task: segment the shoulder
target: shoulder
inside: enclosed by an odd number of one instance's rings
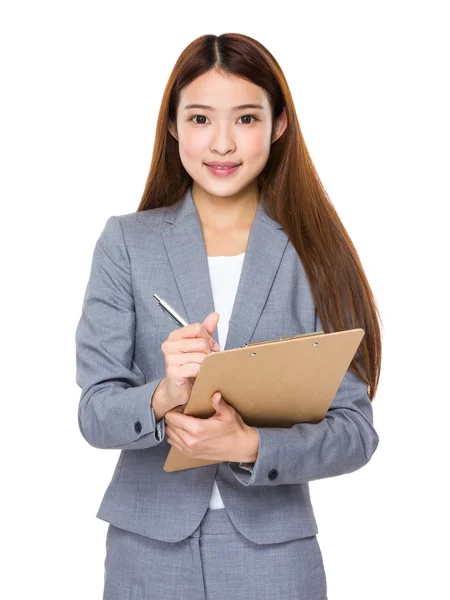
[[[102,241],[115,244],[118,243],[131,243],[136,239],[153,234],[158,234],[164,226],[165,221],[166,207],[159,208],[142,211],[109,216],[107,219],[100,237]]]
[[[167,207],[159,207],[161,208],[149,209],[144,211],[134,212],[111,216],[110,219],[115,219],[125,229],[131,229],[139,227],[144,227],[150,225],[157,226],[160,224],[164,223]]]

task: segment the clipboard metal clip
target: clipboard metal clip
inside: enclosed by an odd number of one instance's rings
[[[266,340],[250,342],[242,345],[241,348],[246,347],[268,343],[270,343],[305,337],[317,335],[325,333],[322,331],[318,331],[316,332],[304,333],[296,335],[292,335],[282,336]]]

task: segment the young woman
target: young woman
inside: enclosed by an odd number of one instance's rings
[[[91,271],[76,333],[78,385],[82,388],[79,410],[80,433],[94,448],[121,449],[120,458],[96,516],[109,523],[106,541],[104,600],[182,599],[233,600],[245,599],[326,600],[327,584],[307,482],[358,470],[370,460],[379,443],[371,411],[380,373],[381,345],[377,307],[356,251],[320,181],[304,142],[288,85],[276,60],[259,42],[243,34],[205,35],[193,41],[179,57],[165,91],[159,115],[152,164],[138,211],[108,218],[94,249]],[[181,414],[201,364],[208,353],[239,347],[247,342],[321,330],[327,332],[363,327],[365,335],[324,419],[319,423],[298,423],[289,428],[248,426],[219,393],[210,399],[216,414],[207,420]],[[212,465],[166,473],[163,466],[171,445],[190,456],[218,461]],[[190,325],[177,327],[152,296],[156,293],[174,307]]]

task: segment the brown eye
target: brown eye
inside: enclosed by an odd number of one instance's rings
[[[201,115],[194,115],[190,120],[192,121],[193,119],[200,118],[206,118],[205,116]],[[195,121],[193,121],[197,124],[205,124],[203,123],[199,123]]]
[[[239,119],[243,119],[248,118],[255,120],[253,121],[248,121],[242,124],[251,124],[259,120],[256,116],[252,115],[244,115]],[[203,115],[193,115],[189,120],[197,124],[206,124],[203,122],[199,122],[194,120],[199,118],[201,119],[205,119],[207,118]]]
[[[248,117],[252,119],[254,119],[254,121],[258,121],[258,119],[253,115],[244,115],[240,118],[248,118]],[[251,120],[250,122],[246,122],[245,124],[252,124]]]

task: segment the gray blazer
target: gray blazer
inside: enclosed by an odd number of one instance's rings
[[[307,482],[352,472],[367,464],[378,445],[379,439],[373,425],[373,414],[366,384],[348,370],[325,418],[318,424],[300,423],[288,428],[258,427],[260,441],[258,457],[252,469],[246,469],[243,463],[227,462],[174,472],[164,472],[163,466],[170,447],[164,435],[164,417],[157,425],[151,403],[152,394],[166,372],[161,344],[177,326],[164,312],[153,297],[154,291],[168,301],[189,323],[202,322],[214,309],[207,257],[201,225],[190,187],[182,200],[173,206],[109,217],[96,243],[80,319],[76,331],[76,383],[82,389],[78,413],[80,431],[88,443],[97,448],[122,450],[96,516],[118,527],[162,541],[178,542],[193,533],[207,511],[215,477],[228,514],[238,530],[253,543],[266,544],[315,535],[318,531]],[[250,231],[242,272],[230,321],[225,350],[239,347],[247,342],[322,329],[302,263],[281,225],[269,217],[260,203]]]

